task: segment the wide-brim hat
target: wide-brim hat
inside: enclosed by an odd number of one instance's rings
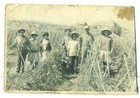
[[[31,34],[31,36],[34,35],[38,36],[38,35],[34,30]]]
[[[71,35],[71,39],[75,33],[76,37],[79,37],[79,33],[75,32],[72,32]]]
[[[46,32],[41,36],[45,37],[43,36],[49,36],[49,34],[50,33]]]
[[[108,30],[102,30],[101,33],[103,36],[105,32],[108,32],[108,35],[111,35],[112,33],[112,31]]]
[[[19,28],[18,33],[25,33],[27,31],[24,29],[20,29]]]

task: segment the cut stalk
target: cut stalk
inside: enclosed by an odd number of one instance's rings
[[[127,72],[124,76],[119,82],[114,89],[113,92],[116,91],[116,90],[120,84],[121,82],[122,84],[122,82],[128,74]]]
[[[129,71],[127,60],[125,55],[124,54],[124,59],[126,68],[128,75],[130,87],[130,90],[132,88],[131,81],[130,70]]]

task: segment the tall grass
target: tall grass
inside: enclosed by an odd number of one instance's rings
[[[68,26],[49,24],[36,22],[18,21],[8,21],[7,28],[7,40],[8,42],[7,47],[8,49],[10,45],[13,42],[16,35],[16,31],[20,28],[24,28],[29,30],[29,33],[33,31],[33,30],[40,34],[38,39],[41,40],[43,32],[44,32],[48,31],[50,35],[50,40],[53,49],[49,56],[49,57],[46,62],[42,63],[39,63],[37,69],[33,70],[27,70],[25,73],[21,74],[8,75],[6,78],[6,89],[9,90],[32,90],[36,91],[44,90],[42,91],[49,90],[53,91],[58,90],[62,90],[91,91],[104,92],[108,92],[112,91],[119,92],[124,91],[122,92],[131,91],[136,91],[136,73],[135,52],[135,38],[133,33],[126,29],[122,29],[121,36],[119,36],[113,33],[111,36],[113,37],[113,48],[114,48],[113,52],[112,65],[111,63],[112,68],[117,68],[118,72],[114,74],[115,78],[111,78],[108,76],[103,76],[103,72],[102,67],[99,63],[98,55],[99,51],[98,47],[99,45],[99,41],[103,36],[99,33],[103,28],[101,27],[97,29],[92,26],[91,27],[91,33],[94,35],[95,39],[92,50],[92,56],[90,56],[84,61],[86,61],[84,65],[79,66],[80,70],[79,74],[77,76],[72,82],[68,82],[70,80],[66,80],[62,72],[62,68],[60,59],[61,57],[62,52],[61,43],[65,34],[63,29],[67,27]],[[81,34],[83,33],[83,29],[77,26],[71,26],[72,28],[76,28],[77,32]],[[15,66],[16,63],[15,62],[10,59],[6,61],[9,62],[14,62],[14,63],[6,63],[8,64],[12,64],[9,66]],[[27,32],[25,35],[28,36]],[[129,73],[128,70],[126,69],[129,69]],[[10,57],[10,55],[7,56]],[[127,68],[126,67],[127,64]]]

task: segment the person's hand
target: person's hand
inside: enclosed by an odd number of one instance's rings
[[[16,45],[12,45],[8,47],[10,48],[8,49],[12,49],[16,47]]]
[[[65,42],[62,42],[61,45],[65,45]]]

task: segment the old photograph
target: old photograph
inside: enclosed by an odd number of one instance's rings
[[[58,93],[65,94],[63,93],[72,94],[137,94],[137,90],[136,67],[137,69],[136,60],[136,54],[135,31],[135,14],[134,16],[135,8],[132,6],[112,6],[80,5],[58,5],[36,4],[7,4],[5,8],[5,52],[4,62],[5,60],[4,69],[4,88],[6,92],[10,92],[15,93],[19,92],[28,93]]]

